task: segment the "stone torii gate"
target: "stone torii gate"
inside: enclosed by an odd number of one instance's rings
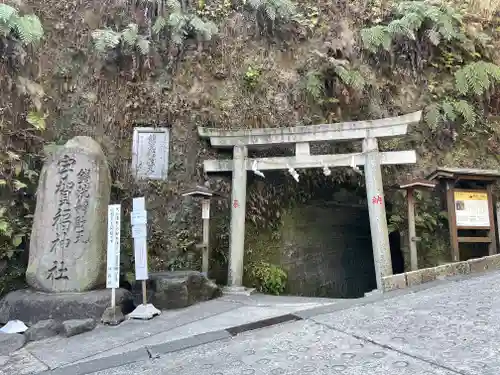
[[[244,257],[245,222],[247,179],[247,171],[256,170],[282,170],[350,166],[364,166],[376,279],[378,289],[382,291],[382,277],[393,274],[389,243],[381,169],[381,165],[407,164],[416,163],[416,154],[414,150],[404,151],[379,152],[377,138],[406,135],[408,125],[420,122],[423,112],[419,111],[401,116],[374,120],[282,128],[268,128],[244,130],[223,130],[199,127],[198,132],[201,138],[209,138],[212,146],[219,148],[233,148],[233,160],[204,160],[204,169],[206,173],[217,172],[232,172],[232,190],[228,284],[230,290],[237,291],[242,289]],[[350,140],[362,140],[362,153],[327,155],[310,155],[309,142],[322,141],[348,141]],[[248,148],[274,144],[295,144],[295,156],[285,157],[248,158]]]

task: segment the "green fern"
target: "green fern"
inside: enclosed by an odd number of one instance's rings
[[[424,119],[431,129],[435,130],[446,121],[455,122],[461,120],[463,125],[469,128],[471,128],[475,126],[477,119],[477,114],[472,104],[465,100],[446,100],[440,103],[433,103],[426,108]]]
[[[180,2],[176,0],[169,0],[165,3],[169,11],[168,17],[159,16],[155,21],[151,31],[155,34],[158,34],[167,29],[170,33],[170,37],[175,44],[182,44],[188,35],[193,34],[201,40],[208,41],[219,31],[215,23],[211,21],[206,21],[192,13],[183,11]]]
[[[486,61],[476,61],[468,64],[462,68],[455,72],[455,89],[462,95],[468,95],[470,94],[479,96],[484,94],[488,90],[496,83],[500,83],[500,66]]]
[[[139,36],[138,28],[137,24],[130,23],[121,33],[121,37],[124,43],[133,48],[136,44]]]
[[[109,49],[113,49],[117,47],[120,43],[121,33],[108,29],[98,29],[93,31],[91,35],[94,42],[94,46],[98,52],[103,53]]]
[[[321,73],[315,71],[311,71],[306,74],[304,81],[304,88],[307,94],[312,98],[317,101],[323,100],[324,92],[324,85]]]
[[[113,49],[117,47],[122,43],[126,47],[133,49],[137,48],[141,54],[146,55],[149,53],[149,40],[145,37],[139,34],[137,24],[129,24],[122,32],[118,32],[108,29],[100,29],[92,31],[92,36],[96,50],[101,53],[104,53],[110,49]]]
[[[393,13],[398,18],[385,25],[378,25],[373,27],[362,29],[361,34],[362,40],[364,47],[372,52],[376,52],[381,47],[389,52],[394,37],[404,37],[412,40],[416,39],[416,35],[424,26],[431,25],[424,35],[427,37],[432,44],[436,45],[440,44],[441,40],[462,40],[466,38],[460,30],[461,20],[460,15],[451,8],[446,6],[440,6],[428,1],[403,1],[394,6]]]
[[[255,11],[259,11],[266,15],[269,20],[274,21],[280,19],[287,21],[294,17],[297,13],[297,9],[295,3],[290,0],[249,0],[246,3],[248,7]]]
[[[363,44],[366,48],[372,52],[376,52],[380,46],[385,50],[388,51],[391,49],[392,37],[388,30],[387,26],[378,25],[370,28],[365,28],[361,30],[361,36]]]
[[[431,129],[437,129],[442,122],[443,120],[443,116],[441,112],[441,109],[439,104],[434,103],[428,106],[424,115],[424,120],[428,125]]]
[[[7,35],[17,36],[24,45],[37,44],[43,37],[44,33],[43,28],[39,19],[36,15],[31,14],[20,16],[18,10],[6,4],[0,4],[0,36],[6,37]]]
[[[219,31],[215,23],[211,21],[205,21],[198,17],[193,15],[189,20],[188,24],[191,29],[197,36],[202,38],[203,40],[207,41],[211,40],[213,36]]]
[[[347,69],[346,67],[338,65],[339,66],[335,66],[334,70],[336,74],[341,80],[344,84],[357,90],[362,90],[366,84],[365,80],[359,71],[355,70]]]
[[[472,127],[476,124],[477,118],[476,110],[474,108],[470,103],[465,100],[459,100],[453,102],[453,106],[455,110],[455,112],[461,116],[464,120],[464,124],[470,127]]]
[[[157,36],[161,34],[168,37],[176,44],[182,44],[186,38],[193,35],[200,40],[209,41],[218,33],[218,29],[215,23],[211,21],[206,21],[191,12],[183,10],[179,0],[144,0],[144,1],[156,3],[161,11],[154,21],[151,29],[151,33]],[[95,30],[92,35],[97,52],[103,52],[117,47],[121,44],[126,47],[132,49],[137,49],[141,54],[145,55],[149,53],[151,45],[149,38],[140,34],[137,24],[130,24],[119,33],[109,29],[103,29]]]

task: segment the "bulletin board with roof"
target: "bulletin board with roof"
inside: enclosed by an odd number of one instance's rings
[[[454,168],[438,168],[428,176],[426,180],[438,182],[445,195],[452,251],[452,258],[454,262],[467,259],[496,254],[497,249],[493,199],[492,191],[494,184],[500,177],[500,170],[489,170]]]

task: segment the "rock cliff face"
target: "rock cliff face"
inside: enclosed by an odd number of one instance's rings
[[[109,161],[113,181],[111,203],[123,202],[123,255],[125,268],[133,266],[127,260],[132,255],[129,214],[132,196],[145,195],[151,220],[149,249],[152,270],[181,269],[200,269],[200,255],[192,246],[201,240],[201,208],[198,202],[180,197],[181,192],[193,184],[209,180],[212,188],[228,194],[230,190],[230,176],[204,176],[202,160],[216,156],[213,149],[197,137],[197,126],[224,128],[276,127],[378,118],[420,110],[436,99],[450,98],[455,72],[474,57],[450,42],[434,45],[427,39],[426,23],[412,34],[416,38],[394,37],[387,51],[372,54],[365,46],[361,30],[375,25],[386,26],[391,20],[401,18],[390,1],[306,1],[299,4],[296,15],[288,20],[280,13],[273,22],[264,17],[266,8],[248,11],[238,2],[206,1],[200,10],[192,3],[189,12],[216,23],[219,31],[210,41],[202,42],[189,34],[182,44],[174,44],[168,33],[152,37],[148,56],[123,44],[103,55],[97,54],[90,40],[93,29],[123,30],[131,23],[137,24],[139,33],[146,35],[156,13],[135,2],[90,3],[84,0],[72,2],[27,0],[26,7],[39,15],[45,28],[45,38],[35,57],[37,73],[28,72],[45,90],[50,114],[46,121],[51,140],[61,143],[75,135],[90,135],[100,143]],[[292,202],[305,206],[321,185],[344,183],[350,174],[344,170],[336,170],[330,180],[324,181],[320,172],[285,194],[288,183],[262,185],[249,181],[249,204],[247,218],[249,225],[284,232],[292,245],[283,245],[283,258],[280,263],[299,279],[308,279],[317,265],[324,264],[321,250],[331,251],[331,260],[339,247],[363,249],[361,258],[368,260],[366,232],[343,242],[334,235],[327,241],[330,231],[344,224],[334,222],[339,215],[348,220],[345,212],[314,211],[306,213],[298,209],[289,226],[275,223]],[[384,168],[384,180],[387,185],[409,176],[421,176],[438,164],[498,168],[498,122],[490,116],[499,116],[498,93],[492,83],[487,101],[479,103],[488,119],[479,127],[463,127],[459,114],[451,121],[439,106],[432,113],[438,117],[438,126],[423,124],[411,129],[408,137],[380,143],[384,150],[415,148],[420,156],[415,167]],[[171,127],[169,181],[137,183],[130,178],[133,127],[140,126]],[[228,247],[229,202],[221,201],[213,206],[212,238],[214,271],[225,267]],[[467,28],[490,35],[490,47],[477,47],[477,53],[495,62],[494,44],[500,40],[497,25],[487,17],[479,19],[476,12],[465,9]],[[355,145],[348,143],[339,145],[318,145],[322,152],[359,151]],[[307,216],[331,215],[333,219],[309,227],[299,223]],[[332,281],[319,275],[320,283],[306,287],[311,292]],[[339,273],[340,265],[333,263],[318,274]],[[396,204],[392,213],[404,212],[400,200],[390,197]],[[356,294],[368,284],[350,286],[349,293]],[[287,153],[281,149],[263,150],[262,155]],[[351,265],[350,251],[342,262]],[[255,228],[248,228],[248,235],[254,237]],[[341,295],[339,287],[327,286]],[[360,186],[356,181],[350,189],[355,190]],[[322,197],[323,202],[330,202],[332,197]],[[347,237],[345,230],[335,230]],[[217,157],[230,157],[220,152]]]

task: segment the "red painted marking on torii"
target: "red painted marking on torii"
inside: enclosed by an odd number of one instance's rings
[[[381,196],[379,195],[372,197],[372,203],[375,204],[382,204],[383,202],[383,200]]]
[[[233,206],[234,208],[238,208],[239,207],[239,203],[237,199],[236,198],[233,202]]]

